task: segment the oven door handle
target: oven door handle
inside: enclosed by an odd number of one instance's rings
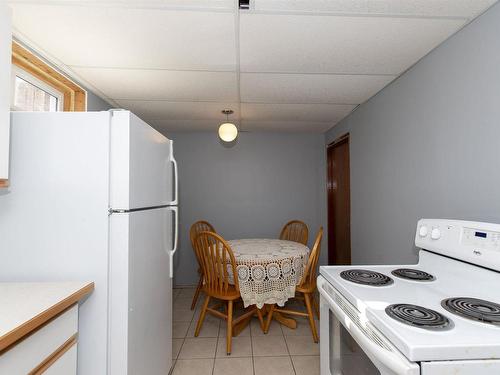
[[[388,341],[383,339],[384,343],[387,348],[382,347],[364,333],[358,325],[364,323],[355,323],[334,300],[325,288],[326,280],[319,276],[318,281],[318,288],[323,298],[327,301],[330,308],[334,313],[338,319],[351,335],[369,358],[373,361],[374,365],[380,370],[382,374],[415,375],[420,375],[420,365],[410,362]],[[375,327],[370,327],[371,331],[375,331]],[[338,298],[343,298],[340,294]],[[367,322],[363,324],[371,324]],[[380,333],[378,336],[382,336]]]

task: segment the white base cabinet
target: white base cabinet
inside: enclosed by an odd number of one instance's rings
[[[73,282],[0,282],[0,375],[37,375],[41,374],[64,375],[77,375],[77,360],[79,333],[79,306],[85,304],[88,298],[92,298],[91,294],[94,288],[94,282]]]
[[[74,306],[36,330],[29,335],[13,345],[0,355],[0,374],[20,375],[44,373],[45,374],[76,374],[76,356],[78,324],[78,304]],[[67,371],[67,369],[73,369],[73,371]],[[64,368],[65,372],[61,372]]]
[[[76,344],[68,349],[64,354],[53,363],[47,369],[44,373],[44,375],[61,375],[76,374],[77,368],[77,349]]]

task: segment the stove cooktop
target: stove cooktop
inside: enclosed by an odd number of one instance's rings
[[[500,358],[500,288],[495,288],[491,285],[500,285],[500,272],[492,271],[425,251],[420,251],[420,262],[416,265],[388,266],[325,266],[320,268],[321,275],[340,293],[376,328],[383,334],[411,361],[419,361]],[[390,279],[390,282],[382,286],[372,286],[351,281],[346,275],[358,274],[361,270],[363,278],[378,280]],[[410,277],[404,278],[392,272],[401,269],[413,270]],[[470,303],[450,303],[458,296],[467,296]],[[420,320],[415,318],[432,321],[433,328],[422,328]],[[386,309],[392,305],[400,305],[390,317]],[[466,317],[461,314],[472,309],[477,314],[473,317]],[[424,281],[415,281],[411,276],[423,277]],[[461,305],[464,311],[449,308]],[[410,323],[402,321],[409,318],[414,320]],[[489,303],[477,304],[478,299]],[[425,309],[420,311],[415,306]]]

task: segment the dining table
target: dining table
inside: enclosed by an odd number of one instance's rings
[[[281,307],[291,298],[295,298],[295,289],[300,282],[306,267],[310,251],[308,247],[298,242],[276,239],[254,238],[252,239],[238,239],[227,241],[234,254],[236,265],[236,270],[240,292],[244,307],[255,305],[260,309],[276,304]],[[279,313],[274,313],[273,318],[290,328],[296,328],[297,324],[295,319],[286,317]],[[232,279],[234,284],[234,277],[230,275]]]

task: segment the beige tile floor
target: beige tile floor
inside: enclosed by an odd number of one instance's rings
[[[264,335],[256,318],[252,322],[239,336],[233,338],[232,349],[232,354],[227,356],[225,350],[225,336],[226,328],[221,319],[208,315],[199,336],[195,339],[194,332],[199,315],[199,309],[202,301],[201,297],[194,312],[190,310],[194,289],[190,288],[174,289],[173,337],[173,356],[174,364],[172,375],[304,375],[319,375],[319,345],[313,342],[308,323],[305,318],[297,318],[298,327],[294,331],[275,322],[271,326],[268,334]],[[320,323],[316,321],[318,329]]]

